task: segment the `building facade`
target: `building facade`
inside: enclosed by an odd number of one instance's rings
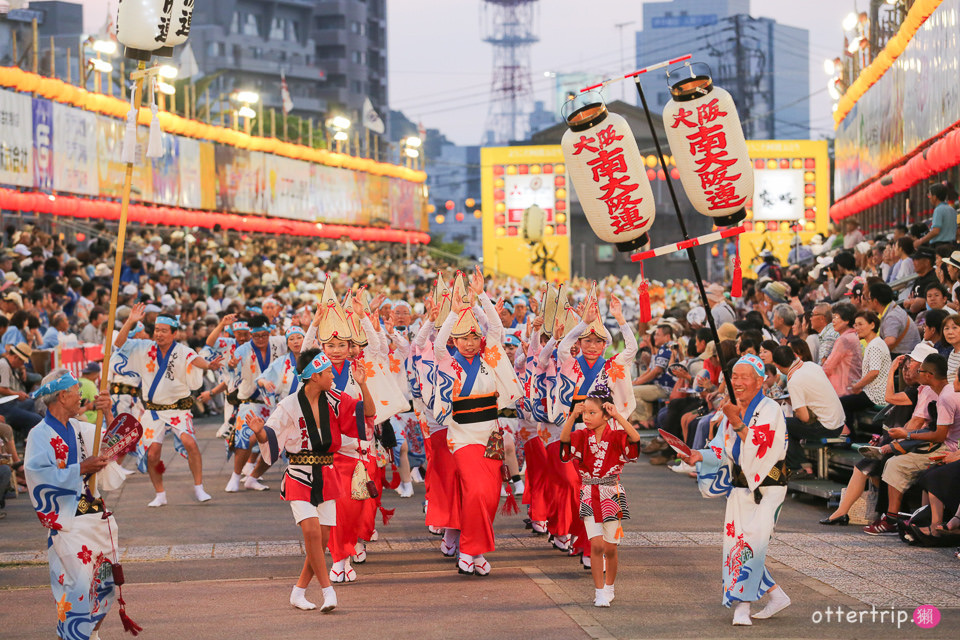
[[[643,3],[643,30],[636,33],[637,69],[686,54],[693,54],[693,61],[709,64],[715,83],[731,93],[737,105],[747,139],[805,139],[809,137],[809,35],[807,30],[779,24],[771,19],[750,17],[750,0],[671,0]],[[662,73],[643,83],[651,109],[659,113],[671,97]]]
[[[265,109],[282,110],[280,75],[283,70],[294,107],[293,114],[303,117],[321,119],[332,113],[343,114],[358,123],[365,97],[369,97],[376,108],[382,108],[387,101],[386,34],[386,0],[208,0],[196,5],[190,39],[202,75],[216,75],[210,90],[213,97],[237,90],[253,90],[260,94]]]

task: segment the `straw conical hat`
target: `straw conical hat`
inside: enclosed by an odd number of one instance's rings
[[[609,333],[604,326],[599,315],[587,328],[579,338],[583,338],[593,334],[607,341],[611,340]],[[598,300],[596,283],[594,281],[589,295],[588,295],[584,312],[588,309],[591,304],[596,304]]]
[[[348,320],[351,333],[351,341],[362,348],[368,344],[368,338],[361,324],[361,318],[357,314],[353,312],[352,301],[354,292],[350,291],[347,295],[344,301],[344,307],[347,320]]]
[[[472,308],[466,308],[460,312],[451,334],[452,337],[457,338],[465,337],[471,333],[481,336],[482,330],[477,320]]]
[[[327,310],[326,315],[319,325],[317,338],[321,342],[326,342],[334,338],[348,341],[352,339],[352,332],[349,321],[342,306],[334,293],[331,281],[328,276],[325,284],[321,304],[325,306]]]
[[[451,310],[451,292],[443,278],[442,272],[438,272],[433,294],[434,304],[439,310],[439,314],[435,323],[437,330],[441,326]]]

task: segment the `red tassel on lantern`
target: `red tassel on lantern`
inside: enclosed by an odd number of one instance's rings
[[[118,597],[119,609],[119,614],[124,631],[131,633],[133,636],[137,636],[142,629],[143,628],[133,621],[125,612],[125,602],[122,597],[122,596]]]
[[[742,296],[742,273],[741,262],[739,252],[739,236],[735,243],[735,250],[734,267],[731,288],[731,296],[738,298]]]
[[[641,283],[639,286],[639,305],[640,321],[645,323],[650,321],[652,316],[648,282],[645,280],[643,264],[641,261]]]

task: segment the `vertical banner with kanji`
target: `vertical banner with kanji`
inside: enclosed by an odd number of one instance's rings
[[[34,177],[34,187],[44,191],[51,191],[54,187],[54,155],[53,150],[54,124],[52,103],[48,100],[40,98],[34,98],[32,102],[32,109]]]
[[[0,184],[33,187],[32,98],[28,95],[0,89]]]

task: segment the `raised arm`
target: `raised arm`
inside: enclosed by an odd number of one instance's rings
[[[145,303],[137,303],[132,309],[127,319],[122,326],[114,343],[115,348],[120,349],[126,342],[130,331],[145,315]]]
[[[236,321],[236,314],[226,314],[211,332],[206,340],[206,347],[214,348],[223,330],[229,325]]]

